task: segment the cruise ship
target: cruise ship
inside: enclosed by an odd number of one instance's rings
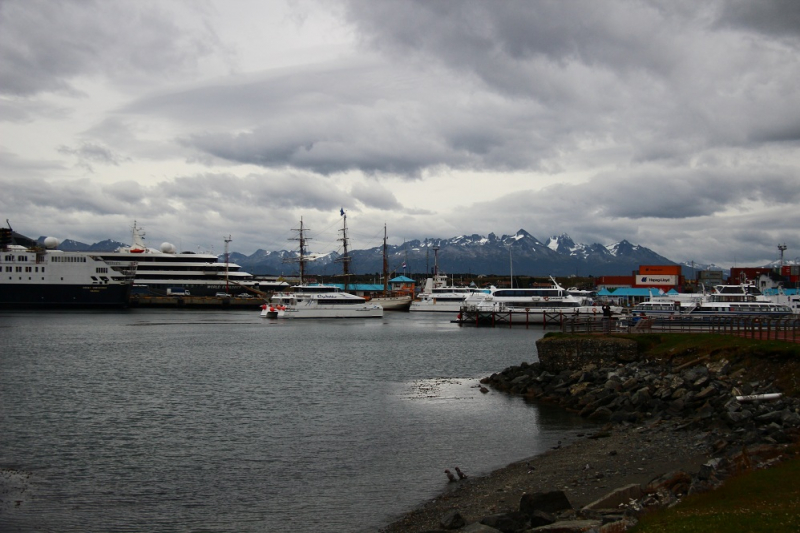
[[[60,241],[50,236],[44,240],[43,246],[31,239],[15,233],[9,228],[0,228],[0,308],[10,309],[33,308],[49,309],[60,308],[104,308],[123,307],[127,306],[134,275],[135,264],[113,264],[92,252],[68,252],[57,250]]]
[[[242,294],[257,294],[283,290],[290,286],[286,282],[275,280],[259,280],[249,273],[241,270],[239,265],[225,261],[219,261],[217,256],[210,253],[178,252],[173,244],[166,242],[161,244],[158,250],[145,246],[145,231],[134,222],[132,230],[132,245],[118,248],[115,252],[99,252],[95,254],[110,264],[122,268],[135,268],[134,291],[139,294],[164,295],[176,289],[182,289],[192,296],[213,296],[219,293]]]

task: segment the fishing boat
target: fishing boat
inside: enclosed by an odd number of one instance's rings
[[[100,308],[123,307],[127,306],[136,264],[117,264],[105,260],[97,254],[89,252],[67,252],[56,249],[60,242],[52,236],[44,239],[43,246],[31,239],[17,234],[10,228],[0,228],[0,307],[8,309],[27,308]]]
[[[548,320],[548,315],[567,315],[571,317],[587,316],[608,317],[621,314],[622,308],[618,306],[606,306],[605,315],[602,305],[587,305],[583,298],[575,296],[561,286],[554,278],[550,277],[551,285],[546,287],[514,288],[497,288],[492,286],[487,293],[475,293],[465,300],[459,310],[460,314],[491,313],[504,313],[504,321],[512,323],[541,323]]]
[[[440,274],[428,279],[415,300],[410,304],[410,311],[419,312],[458,312],[467,299],[471,296],[477,293],[485,293],[486,289],[479,289],[475,287],[461,286],[456,286],[449,283],[445,275]]]
[[[448,282],[447,276],[439,272],[438,265],[438,247],[434,247],[434,269],[433,276],[426,279],[425,284],[410,306],[410,311],[419,312],[444,312],[457,313],[467,298],[476,293],[485,293],[486,291],[477,287],[457,286]]]

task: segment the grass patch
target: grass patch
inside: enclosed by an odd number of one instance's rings
[[[800,532],[800,459],[795,458],[769,469],[749,472],[730,479],[720,488],[711,492],[687,497],[675,507],[645,515],[632,531],[638,533],[702,533],[714,531],[723,531],[728,533],[751,532]]]

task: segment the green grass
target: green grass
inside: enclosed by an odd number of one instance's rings
[[[630,531],[638,533],[691,533],[720,532],[733,533],[756,532],[800,532],[800,459],[796,458],[769,469],[750,472],[727,480],[721,488],[708,493],[690,496],[673,508],[652,513],[644,516],[637,527]]]

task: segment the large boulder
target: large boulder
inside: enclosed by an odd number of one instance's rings
[[[565,511],[572,510],[573,508],[566,495],[563,491],[552,491],[544,493],[523,494],[520,501],[519,511],[527,515],[532,515],[537,511],[556,514]]]

